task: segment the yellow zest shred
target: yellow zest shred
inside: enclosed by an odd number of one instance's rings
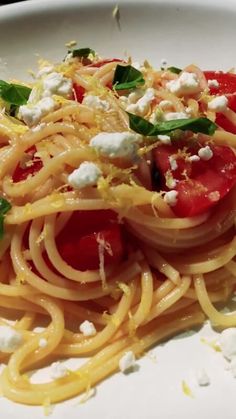
[[[194,398],[193,394],[190,388],[186,382],[185,381],[184,379],[182,382],[182,390],[185,395],[189,397]]]
[[[217,352],[221,352],[221,348],[220,347],[217,343],[217,340],[208,341],[206,338],[202,337],[201,337],[200,341],[204,344],[208,346],[213,349],[213,350]]]
[[[53,412],[53,408],[54,408],[52,404],[51,406],[51,402],[49,397],[48,397],[44,399],[43,405],[44,415],[46,416],[50,416]]]

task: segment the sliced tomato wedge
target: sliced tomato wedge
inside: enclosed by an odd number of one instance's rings
[[[218,203],[232,188],[236,183],[236,156],[234,152],[230,147],[224,146],[210,146],[213,153],[212,158],[207,161],[201,160],[192,162],[181,157],[176,158],[178,168],[175,170],[171,170],[169,157],[177,153],[179,149],[186,147],[187,154],[196,155],[201,145],[193,145],[189,146],[187,142],[183,142],[175,145],[162,145],[157,147],[153,153],[155,163],[161,175],[161,188],[167,191],[169,190],[166,186],[166,180],[165,176],[168,169],[177,182],[174,189],[178,192],[176,205],[172,207],[175,214],[181,217],[191,217],[205,212]]]
[[[41,159],[37,157],[36,159],[34,156],[37,150],[35,146],[33,146],[30,148],[25,152],[26,156],[25,162],[19,163],[16,168],[13,174],[12,179],[13,177],[13,182],[19,182],[28,178],[29,175],[33,176],[43,167],[43,163]]]
[[[82,271],[98,269],[100,261],[99,250],[99,243],[103,242],[105,245],[103,252],[104,258],[104,265],[115,264],[119,263],[124,258],[124,243],[122,227],[118,223],[116,214],[112,211],[108,210],[99,210],[95,211],[75,211],[66,226],[60,233],[56,239],[57,248],[61,256],[68,264],[74,268]]]
[[[78,102],[81,103],[82,103],[85,93],[85,89],[81,86],[75,83],[73,85],[73,91],[74,97],[73,99]]]
[[[227,73],[220,71],[204,71],[204,74],[207,80],[216,80],[219,84],[218,88],[213,86],[208,89],[210,89],[210,93],[214,95],[227,95],[236,94],[236,74],[231,73]],[[236,103],[233,104],[236,105]]]
[[[230,73],[225,73],[221,71],[216,72],[214,71],[205,71],[204,74],[207,80],[213,80],[213,79],[218,81],[219,85],[218,87],[210,87],[210,93],[213,95],[226,95],[228,102],[228,107],[236,113],[236,74]],[[227,119],[227,117],[220,113],[217,113],[216,118],[216,123],[225,130],[234,134],[236,134],[236,126],[232,122]]]

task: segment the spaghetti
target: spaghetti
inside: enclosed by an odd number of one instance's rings
[[[222,314],[214,305],[228,300],[233,293],[236,279],[236,243],[235,228],[236,190],[236,105],[236,76],[232,73],[203,72],[193,65],[181,71],[175,68],[156,70],[146,63],[138,70],[130,61],[102,60],[90,49],[84,48],[70,52],[63,63],[56,65],[41,62],[41,69],[31,87],[20,84],[3,84],[0,121],[1,161],[0,169],[2,202],[10,205],[2,215],[4,230],[0,245],[0,326],[10,327],[20,338],[16,348],[1,349],[0,360],[7,365],[1,376],[1,389],[4,395],[15,402],[34,405],[59,402],[84,392],[118,370],[120,360],[125,353],[131,351],[138,358],[153,345],[181,331],[202,323],[208,317],[214,326],[223,327],[236,326],[236,313]],[[90,358],[76,371],[70,371],[44,384],[33,384],[28,375],[30,371],[71,356]],[[18,96],[21,87],[21,98],[13,101],[10,89],[16,89]],[[9,326],[11,317],[18,319]],[[40,332],[35,328],[44,325]]]

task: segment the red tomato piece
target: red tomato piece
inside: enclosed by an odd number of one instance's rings
[[[61,231],[56,240],[58,250],[61,256],[68,264],[74,268],[82,271],[89,270],[98,269],[100,260],[99,257],[99,239],[104,240],[107,247],[104,251],[104,265],[107,265],[120,262],[124,256],[124,252],[123,233],[120,224],[118,224],[116,215],[113,211],[107,210],[99,210],[97,211],[75,211],[64,229]]]
[[[29,175],[33,176],[43,167],[43,163],[41,159],[39,158],[34,158],[34,156],[37,150],[35,146],[33,146],[25,152],[27,156],[26,157],[26,163],[23,164],[19,163],[16,168],[13,174],[12,179],[13,177],[13,182],[19,182],[28,178]]]
[[[74,83],[73,86],[74,100],[80,103],[82,103],[84,97],[85,91],[85,89],[81,86],[77,85],[79,84]]]
[[[210,87],[210,93],[214,95],[222,95],[235,94],[236,92],[236,74],[230,73],[225,73],[221,71],[204,71],[204,74],[207,80],[217,80],[219,84],[219,87]]]
[[[205,71],[204,73],[207,80],[211,80],[214,79],[218,81],[220,87],[210,87],[210,93],[214,95],[226,95],[228,102],[228,107],[236,113],[236,74],[230,73],[219,72],[211,71]],[[236,126],[232,122],[227,119],[228,118],[219,112],[216,116],[216,123],[225,130],[234,134],[236,134]]]
[[[225,130],[231,133],[236,134],[236,127],[231,121],[226,118],[226,116],[220,113],[219,112],[216,116],[216,120],[215,121],[217,125],[218,125]]]
[[[202,160],[190,162],[181,157],[176,159],[178,166],[177,170],[170,170],[169,157],[173,155],[180,146],[167,146],[161,145],[154,150],[154,161],[162,176],[162,189],[168,190],[165,183],[165,175],[167,170],[171,171],[173,178],[177,181],[175,189],[178,193],[176,205],[172,207],[175,214],[181,217],[191,217],[202,213],[208,210],[212,207],[228,193],[236,183],[236,155],[230,147],[224,146],[215,146],[211,145],[210,147],[213,152],[212,158],[207,161]],[[181,148],[186,147],[188,153],[192,155],[196,155],[200,147],[199,145],[189,146],[186,141],[184,145],[182,142]]]

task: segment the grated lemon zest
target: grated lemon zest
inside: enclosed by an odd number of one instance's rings
[[[44,415],[46,416],[50,416],[53,412],[53,408],[54,408],[52,404],[51,406],[51,402],[49,397],[48,397],[43,401],[43,405]]]
[[[221,349],[219,345],[218,345],[216,340],[210,341],[209,342],[206,338],[202,337],[201,337],[200,341],[204,344],[208,346],[213,349],[213,350],[217,352],[221,352]]]
[[[185,395],[189,397],[194,398],[193,394],[190,388],[186,382],[185,381],[184,379],[182,382],[182,390]]]

